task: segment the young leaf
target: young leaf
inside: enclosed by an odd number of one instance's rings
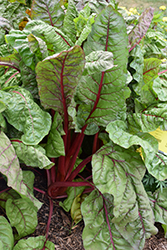
[[[46,149],[46,153],[48,157],[54,157],[56,158],[62,155],[65,155],[65,151],[63,139],[63,138],[60,136],[65,134],[64,133],[62,123],[62,119],[58,113],[56,112],[54,116],[54,120],[52,124],[52,125],[48,138],[47,143],[45,149]]]
[[[6,203],[6,213],[10,221],[12,227],[15,227],[18,233],[18,237],[16,238],[20,238],[32,233],[33,233],[38,223],[37,218],[37,212],[32,202],[31,204],[24,199],[20,198],[22,199],[11,200],[13,199],[8,199]]]
[[[143,12],[139,18],[138,23],[135,27],[131,32],[129,35],[129,39],[130,47],[131,45],[130,51],[138,44],[139,44],[142,38],[143,38],[147,31],[151,23],[153,17],[154,9],[151,7],[149,7]]]
[[[31,18],[35,20],[41,20],[49,24],[50,25],[57,27],[61,27],[63,25],[64,13],[64,12],[60,5],[60,1],[58,0],[53,0],[55,1],[49,0],[35,0],[32,2],[31,11]]]
[[[105,51],[94,51],[89,54],[89,55],[85,57],[86,61],[84,72],[84,74],[90,74],[90,75],[98,72],[102,72],[110,69],[114,67],[115,67],[113,60],[113,54],[111,52]]]
[[[127,53],[128,55],[127,46],[128,43],[126,30],[124,21],[121,15],[117,11],[112,8],[112,6],[108,6],[98,15],[92,27],[92,30],[88,37],[87,41],[84,44],[84,51],[86,56],[95,51],[107,51],[113,53],[114,64],[118,67],[114,67],[106,72],[98,73],[90,76],[90,75],[83,76],[80,81],[77,91],[77,96],[79,100],[85,103],[88,107],[88,113],[91,105],[91,111],[87,119],[89,123],[93,122],[101,126],[106,126],[109,122],[117,117],[121,119],[125,119],[125,100],[129,95],[130,90],[126,87],[127,59]],[[100,28],[100,34],[98,31]],[[122,38],[120,41],[120,35]]]
[[[9,92],[1,91],[0,92],[0,97],[7,106],[8,108],[4,111],[4,115],[7,119],[9,123],[13,125],[16,129],[23,132],[24,134],[21,139],[22,140],[24,144],[31,145],[37,145],[48,133],[50,129],[51,123],[51,117],[49,113],[44,111],[34,102],[32,97],[30,93],[26,90],[22,88],[16,87],[11,89],[7,91]]]
[[[73,0],[69,0],[68,2],[68,6],[64,20],[63,25],[63,30],[66,35],[71,39],[71,41],[75,43],[76,41],[76,33],[75,24],[73,20],[77,17],[78,13],[78,10],[77,12],[76,7]]]
[[[15,246],[13,250],[24,250],[22,249],[29,250],[42,250],[45,244],[45,249],[51,250],[55,250],[55,247],[53,243],[49,241],[46,241],[46,238],[45,236],[39,236],[37,237],[30,237],[27,239],[21,239]],[[46,245],[45,243],[46,242]]]
[[[41,169],[47,169],[51,168],[54,164],[48,158],[45,153],[45,150],[41,147],[39,145],[35,146],[32,146],[26,145],[20,141],[16,140],[12,140],[12,145],[13,145],[16,152],[18,158],[22,161],[28,166],[34,167],[38,167]]]
[[[40,20],[33,20],[29,22],[28,23],[26,26],[26,30],[28,30],[34,35],[37,37],[41,38],[46,43],[48,50],[49,55],[54,55],[55,53],[59,53],[63,51],[63,50],[67,50],[72,46],[74,45],[72,41],[59,29],[55,28],[57,27],[52,27],[52,26]]]
[[[0,249],[11,250],[13,249],[14,243],[14,239],[11,226],[10,225],[7,220],[7,219],[2,216],[0,216]]]
[[[75,46],[67,51],[64,51],[60,53],[47,58],[43,61],[38,63],[36,68],[37,78],[38,85],[41,102],[44,108],[49,108],[53,109],[58,112],[63,116],[67,116],[66,108],[70,106],[72,98],[73,98],[78,81],[83,71],[84,63],[84,54],[82,50],[79,46]],[[47,85],[46,83],[47,80]]]
[[[11,189],[7,191],[0,194],[0,206],[5,209],[6,209],[6,202],[8,199],[12,199],[12,200],[21,198],[21,196],[13,189]]]
[[[0,139],[1,143],[0,148],[0,172],[6,176],[8,180],[7,183],[8,186],[11,187],[18,192],[21,196],[25,198],[25,196],[31,199],[34,204],[38,209],[41,207],[41,202],[38,201],[27,189],[26,183],[24,183],[23,179],[23,175],[22,170],[20,167],[18,159],[14,149],[10,141],[5,134],[1,131],[0,134]]]

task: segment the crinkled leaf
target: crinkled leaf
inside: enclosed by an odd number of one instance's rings
[[[113,212],[114,205],[112,195],[108,194],[102,195],[96,190],[88,196],[82,204],[81,209],[83,217],[85,223],[85,227],[83,233],[83,240],[84,246],[86,250],[96,249],[99,250],[103,249],[120,250],[135,250],[133,249],[141,250],[143,249],[146,237],[149,237],[151,233],[156,233],[157,231],[153,224],[153,218],[152,214],[148,217],[148,209],[149,203],[146,205],[142,199],[139,194],[139,200],[136,202],[139,207],[136,206],[135,208],[138,212],[137,216],[133,217],[133,221],[129,221],[128,214],[125,221],[123,226],[122,223],[111,223],[114,217]],[[147,212],[145,215],[145,210]],[[133,212],[130,213],[133,215]]]
[[[138,24],[135,27],[130,33],[129,35],[129,39],[130,47],[131,45],[130,51],[139,43],[146,33],[151,23],[153,17],[154,9],[151,7],[149,7],[142,13],[138,20]]]
[[[162,130],[167,130],[167,114],[166,110],[167,108],[167,104],[165,103],[156,103],[158,104],[153,104],[147,107],[148,106],[141,106],[141,109],[137,111],[137,112],[128,116],[128,122],[131,126],[135,126],[139,129],[137,130],[141,130],[144,132],[148,132],[156,130],[159,126]],[[136,106],[139,104],[140,105],[139,101],[138,103],[136,101]]]
[[[1,15],[0,20],[0,27],[4,29],[5,31],[9,32],[10,31],[12,27],[10,21],[5,18],[4,19]]]
[[[5,74],[0,77],[0,87],[1,89],[13,86],[17,86],[21,85],[21,76],[18,70],[17,72],[15,69],[11,69],[11,67]]]
[[[102,9],[110,4],[112,4],[113,6],[114,8],[114,3],[113,5],[112,2],[112,0],[109,4],[108,1],[104,0],[96,1],[98,0],[74,0],[74,1],[76,5],[77,10],[80,11],[85,7],[88,2],[91,9],[91,11],[95,13],[99,13]]]
[[[61,27],[63,24],[64,16],[64,12],[60,5],[60,1],[58,0],[53,0],[55,1],[49,0],[35,0],[32,2],[31,11],[31,17],[32,19],[41,20],[49,24],[50,25],[57,27]]]
[[[86,56],[95,51],[107,51],[113,53],[114,65],[117,65],[117,68],[114,67],[106,72],[98,73],[91,75],[82,76],[77,91],[77,97],[88,106],[88,112],[91,105],[91,111],[89,116],[88,123],[94,122],[98,125],[102,126],[106,126],[110,121],[116,118],[125,119],[125,111],[126,109],[125,100],[129,95],[129,88],[126,87],[127,59],[127,53],[128,55],[127,46],[128,43],[126,30],[124,21],[121,15],[117,11],[112,8],[112,6],[108,6],[98,15],[92,27],[92,30],[88,37],[87,41],[84,44],[84,51]],[[96,31],[100,29],[100,33]],[[115,71],[117,72],[115,75]]]
[[[25,236],[34,232],[36,227],[38,223],[37,218],[37,212],[32,202],[31,204],[24,199],[20,198],[22,199],[11,200],[13,199],[8,199],[6,203],[6,213],[10,222],[12,227],[15,227],[18,233],[18,237],[16,238],[20,238]]]
[[[0,102],[0,113],[4,111],[6,108],[5,102],[4,104],[1,100]]]
[[[155,218],[155,222],[159,222],[163,224],[167,224],[167,188],[163,188],[163,191],[161,191],[161,189],[156,190],[154,194],[150,193],[148,193],[148,194],[150,201],[151,206],[154,213]]]
[[[35,146],[26,145],[20,141],[14,140],[13,139],[12,144],[16,152],[18,158],[28,166],[34,167],[38,167],[41,169],[47,169],[51,168],[54,164],[48,158],[45,153],[45,149],[43,153],[41,150],[41,148],[39,145]]]
[[[48,133],[50,129],[51,123],[51,118],[50,114],[44,111],[34,102],[32,97],[30,93],[26,90],[22,88],[16,87],[11,89],[7,92],[3,91],[0,91],[0,97],[7,106],[7,108],[4,112],[4,114],[10,124],[14,126],[17,130],[21,131],[25,134],[21,137],[21,139],[25,144],[30,145],[37,145]]]
[[[113,54],[111,52],[105,51],[94,51],[89,54],[89,55],[85,57],[86,61],[85,67],[84,74],[91,74],[89,75],[96,73],[96,72],[100,72],[108,70],[114,67],[115,66],[113,62]]]
[[[76,86],[81,75],[83,71],[84,63],[84,54],[82,49],[78,46],[74,46],[74,47],[68,50],[47,58],[43,61],[38,63],[36,69],[39,92],[41,103],[45,108],[51,108],[57,111],[63,115],[66,113],[66,108],[70,106],[72,98],[74,95]],[[46,83],[47,80],[47,85]]]
[[[157,95],[159,100],[164,102],[167,101],[167,80],[162,76],[157,77],[155,80],[154,80],[152,88],[153,88],[153,92],[154,90]]]
[[[116,121],[109,123],[106,129],[106,130],[109,134],[110,139],[115,143],[121,146],[121,147],[128,148],[133,145],[141,145],[145,153],[144,157],[145,159],[145,163],[148,169],[149,167],[150,169],[150,165],[154,157],[158,150],[158,143],[156,139],[152,136],[150,134],[139,132],[135,134],[131,134],[127,129],[126,124],[122,121]]]
[[[78,38],[75,44],[81,46],[82,44],[87,38],[92,29],[92,24],[94,23],[95,19],[95,14],[91,14],[93,15],[90,15],[85,25],[84,24],[82,31],[81,29],[81,33]]]
[[[47,241],[45,236],[39,236],[37,237],[30,237],[27,239],[21,239],[15,246],[13,250],[24,250],[22,249],[29,250],[42,250],[44,246],[45,243],[45,250],[46,249],[51,250],[55,250],[55,247],[53,243],[49,241]],[[46,241],[46,245],[45,242],[45,240]]]
[[[46,149],[46,153],[48,157],[58,157],[62,155],[66,156],[65,155],[65,151],[63,138],[60,136],[64,134],[62,123],[62,119],[60,115],[56,112],[54,116],[54,120],[52,124],[52,125],[48,138],[47,143],[45,149]]]
[[[148,169],[149,173],[157,179],[161,181],[165,181],[163,180],[167,179],[167,156],[160,153],[156,153],[150,164],[149,168]]]
[[[76,33],[75,24],[73,20],[77,17],[78,13],[78,10],[77,12],[76,7],[73,0],[69,0],[68,2],[68,6],[64,20],[63,26],[63,30],[66,35],[71,39],[71,41],[75,43],[76,41]]]
[[[1,242],[0,247],[0,249],[8,250],[12,250],[14,245],[14,239],[11,226],[10,225],[6,218],[5,218],[2,216],[0,216],[0,244]]]
[[[39,99],[38,92],[38,91],[36,79],[36,75],[35,73],[31,68],[27,67],[23,61],[21,61],[19,65],[20,67],[20,71],[22,82],[22,87],[29,91],[35,99],[35,97],[38,97]]]
[[[47,47],[45,42],[41,39],[37,37],[32,34],[31,34],[27,36],[29,44],[29,45],[31,52],[35,54],[36,62],[41,61],[47,57],[48,55]]]
[[[21,196],[25,197],[25,196],[29,198],[39,210],[40,206],[41,208],[41,202],[38,201],[29,191],[26,184],[23,180],[23,173],[21,168],[20,167],[18,159],[14,149],[10,141],[6,135],[1,131],[0,134],[0,142],[1,140],[0,149],[0,172],[6,176],[8,180],[7,183],[8,186],[11,187],[18,192]]]
[[[29,30],[32,34],[41,39],[46,43],[48,50],[49,55],[54,55],[55,53],[59,53],[63,51],[64,50],[68,50],[72,45],[73,47],[73,42],[60,30],[40,20],[33,20],[29,22],[28,23],[26,26],[26,30]]]

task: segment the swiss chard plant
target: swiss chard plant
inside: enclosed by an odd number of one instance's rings
[[[71,211],[71,216],[76,223],[83,218],[85,225],[83,232],[83,243],[86,250],[102,249],[121,250],[138,250],[143,249],[146,239],[158,232],[154,222],[167,223],[167,189],[165,185],[153,190],[146,188],[146,176],[151,175],[154,181],[164,182],[167,177],[167,156],[158,151],[158,141],[149,132],[154,131],[159,127],[163,130],[167,130],[167,102],[166,65],[161,61],[166,55],[165,49],[167,45],[165,34],[155,29],[154,18],[154,11],[151,7],[145,10],[140,16],[131,18],[119,7],[115,0],[87,0],[82,1],[76,0],[63,1],[55,0],[33,0],[31,9],[27,9],[21,20],[16,20],[15,27],[4,14],[0,18],[0,26],[5,32],[4,41],[0,48],[0,165],[1,179],[5,179],[8,187],[0,191],[0,206],[5,210],[7,218],[0,216],[0,249],[54,249],[54,244],[47,240],[50,221],[53,210],[53,199],[66,198],[60,205],[67,211]],[[42,205],[33,195],[34,173],[24,166],[46,170],[48,188],[47,193],[50,203],[50,210],[46,234],[35,238],[21,239],[34,232],[37,225],[37,211]],[[18,1],[19,5],[24,6],[25,1]],[[11,228],[16,228],[14,236]]]

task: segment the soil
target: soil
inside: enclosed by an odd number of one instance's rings
[[[65,212],[59,205],[59,200],[55,200],[54,203],[53,213],[51,221],[50,228],[48,236],[48,240],[52,241],[55,245],[55,250],[84,250],[82,239],[82,233],[84,226],[83,220],[78,225],[73,225],[70,214]],[[43,204],[41,208],[38,212],[38,225],[35,231],[31,236],[45,235],[47,223],[49,212],[49,200],[45,195],[38,192],[34,191],[35,196],[40,200]],[[143,250],[167,250],[167,240],[164,236],[163,230],[160,224],[157,223],[156,226],[158,227],[159,231],[157,235],[153,236],[149,239],[146,240],[145,246]],[[44,190],[46,190],[46,178],[42,175],[38,174],[35,179],[34,187]],[[4,213],[4,212],[0,207],[0,215]]]

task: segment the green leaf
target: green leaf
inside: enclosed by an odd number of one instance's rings
[[[48,133],[50,129],[51,123],[51,118],[50,114],[44,111],[34,102],[32,97],[30,93],[26,90],[22,88],[16,87],[8,90],[8,92],[2,91],[0,91],[0,97],[5,104],[7,105],[7,109],[4,111],[4,115],[10,124],[14,126],[17,130],[22,131],[24,134],[21,138],[24,144],[31,145],[37,145]]]
[[[107,51],[113,53],[114,65],[117,65],[117,68],[114,67],[106,72],[98,73],[91,75],[87,75],[82,77],[79,83],[77,90],[77,98],[81,101],[88,106],[89,117],[86,123],[96,123],[96,125],[105,126],[110,122],[108,121],[114,120],[119,117],[121,120],[126,118],[125,110],[126,110],[125,100],[129,95],[130,90],[126,87],[127,61],[127,57],[128,53],[127,46],[128,43],[126,29],[124,21],[121,15],[117,11],[112,8],[112,6],[108,6],[97,16],[95,22],[92,27],[92,30],[84,44],[84,51],[86,56],[95,51]],[[120,35],[122,38],[120,41]],[[89,111],[91,106],[91,112]]]
[[[52,125],[48,138],[47,143],[45,149],[46,149],[46,153],[48,157],[55,157],[55,158],[60,156],[63,155],[65,156],[65,151],[63,138],[60,136],[65,134],[64,133],[63,129],[61,116],[56,112],[54,116],[54,120],[52,124]]]
[[[159,126],[162,130],[167,130],[167,115],[166,111],[167,105],[166,103],[160,103],[149,105],[148,107],[144,105],[140,105],[140,104],[141,103],[136,101],[136,106],[138,106],[138,110],[135,113],[128,116],[128,123],[133,126],[133,125],[137,127],[138,129],[143,131],[144,132],[148,132],[156,130]]]
[[[0,244],[1,242],[0,247],[0,249],[11,250],[13,249],[14,243],[14,239],[11,226],[10,225],[7,220],[7,219],[2,216],[0,216]]]
[[[82,50],[79,46],[75,46],[67,51],[64,51],[60,53],[47,58],[43,61],[38,63],[36,69],[39,92],[41,103],[45,108],[51,108],[59,112],[63,117],[65,113],[65,107],[69,107],[71,103],[72,98],[73,98],[78,81],[83,71],[84,63],[84,54]],[[45,83],[47,79],[47,84]],[[45,71],[43,70],[45,67]]]
[[[27,36],[29,44],[30,49],[32,53],[34,53],[36,58],[36,62],[41,61],[47,57],[48,55],[47,47],[45,42],[41,39],[37,37],[32,34],[31,34]]]
[[[135,134],[130,134],[126,126],[125,122],[121,121],[115,121],[110,123],[109,123],[106,129],[106,130],[109,134],[110,139],[115,143],[121,146],[121,147],[128,148],[132,146],[133,145],[141,145],[143,149],[145,154],[144,153],[145,163],[147,168],[150,168],[150,165],[154,157],[158,150],[158,143],[156,139],[152,136],[150,134],[139,132]]]
[[[45,236],[40,236],[36,237],[30,237],[27,239],[23,239],[18,242],[15,246],[13,250],[24,250],[22,249],[29,250],[42,250],[44,246],[44,243],[45,245],[45,249],[47,248],[49,250],[54,250],[55,248],[54,244],[52,242],[48,241],[47,242]],[[46,244],[45,244],[45,240],[46,242]]]
[[[5,30],[9,32],[12,28],[10,21],[5,18],[4,19],[1,15],[0,20],[0,27],[1,27]]]
[[[147,216],[149,203],[145,204],[145,200],[142,201],[142,196],[143,195],[139,194],[139,199],[137,202],[138,206],[134,206],[134,209],[139,211],[136,217],[134,216],[132,221],[129,221],[129,218],[127,214],[126,223],[124,219],[124,225],[121,223],[113,223],[112,220],[114,219],[113,210],[114,207],[112,195],[108,194],[102,195],[95,189],[83,202],[81,208],[85,225],[83,232],[83,241],[85,250],[90,250],[94,249],[99,250],[103,249],[128,250],[133,250],[135,249],[142,250],[145,242],[145,238],[150,236],[150,233],[157,233],[157,231],[153,224],[154,223],[152,215],[148,217]],[[133,209],[130,214],[133,215]]]
[[[0,85],[1,89],[13,86],[17,86],[21,85],[21,76],[18,70],[17,72],[15,69],[11,69],[11,67],[5,74],[0,77],[0,83],[1,81]]]
[[[73,20],[77,17],[78,13],[78,10],[77,12],[76,7],[73,0],[69,0],[68,2],[68,6],[64,20],[63,26],[63,30],[66,35],[71,39],[71,41],[75,43],[76,41],[76,35],[75,24]]]
[[[32,146],[26,145],[20,141],[14,140],[13,139],[12,144],[16,152],[18,158],[28,166],[34,167],[38,167],[41,169],[47,169],[51,168],[54,164],[48,158],[45,153],[45,151],[42,147],[38,145],[36,146]]]
[[[163,188],[163,191],[161,191],[161,189],[156,190],[153,194],[150,191],[148,194],[150,201],[151,206],[154,213],[155,218],[155,222],[159,222],[163,224],[167,224],[167,188]]]
[[[18,53],[14,53],[16,54],[13,54],[3,57],[1,55],[0,60],[0,66],[7,66],[17,69],[15,70],[19,70],[19,64],[21,60],[21,59]]]
[[[5,134],[1,131],[0,134],[0,139],[1,143],[0,148],[0,172],[6,176],[8,180],[7,183],[8,186],[13,188],[15,190],[23,197],[28,197],[34,204],[38,209],[41,207],[41,202],[40,202],[28,191],[26,183],[24,183],[23,178],[23,173],[21,168],[20,167],[18,159],[14,149],[10,141]]]
[[[11,200],[13,199],[8,199],[6,203],[6,213],[10,221],[12,227],[15,227],[18,233],[18,237],[16,238],[20,238],[25,236],[34,232],[36,227],[38,223],[37,218],[37,213],[36,209],[32,203],[31,204],[24,199],[20,198],[22,199]]]
[[[28,30],[35,36],[43,40],[46,44],[48,49],[48,53],[50,56],[56,54],[54,53],[59,53],[63,51],[64,50],[68,50],[72,45],[73,47],[73,42],[59,29],[48,24],[40,20],[31,20],[33,21],[29,21],[26,26],[26,30]]]
[[[4,104],[1,100],[0,102],[0,113],[4,111],[6,108],[5,102]]]
[[[115,67],[113,60],[113,54],[111,52],[105,51],[94,51],[89,54],[89,55],[85,57],[86,61],[85,67],[84,74],[91,74],[89,75],[96,73],[108,70],[114,67]]]
[[[156,93],[159,100],[163,102],[166,102],[167,100],[167,83],[166,79],[162,76],[158,77],[154,80],[153,85],[152,87],[154,92]]]
[[[10,189],[9,191],[1,193],[0,196],[0,200],[1,198],[0,202],[0,206],[5,209],[6,209],[6,202],[8,199],[12,199],[12,200],[21,198],[21,197],[14,189]]]
[[[32,2],[31,11],[31,18],[35,20],[41,20],[49,24],[50,25],[57,27],[61,27],[63,24],[64,16],[64,12],[60,5],[60,1],[58,0],[53,0],[55,1],[49,0],[35,0]]]
[[[26,5],[26,1],[24,0],[8,0],[12,3],[17,1],[18,2]]]

